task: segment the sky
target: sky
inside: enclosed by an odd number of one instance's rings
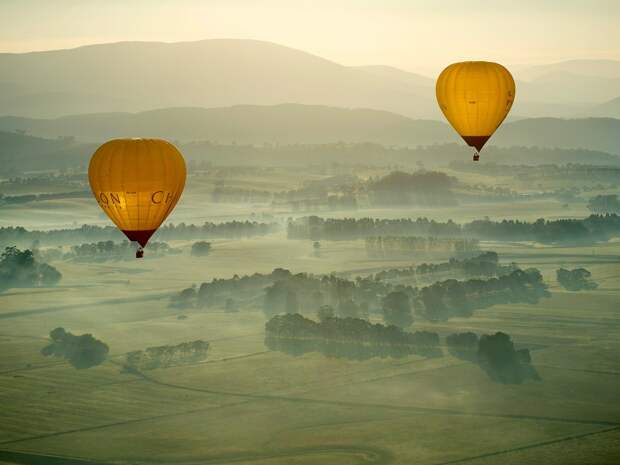
[[[470,59],[487,59],[513,65],[543,64],[571,59],[620,59],[620,0],[434,0],[98,0],[0,0],[0,52],[24,52],[76,47],[87,44],[136,40],[173,42],[218,38],[232,38],[265,40],[303,50],[346,65],[387,65],[424,73],[435,73],[448,63]]]

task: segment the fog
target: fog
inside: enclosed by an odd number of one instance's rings
[[[0,55],[0,453],[2,465],[77,464],[428,465],[453,464],[615,464],[619,462],[620,194],[620,68],[609,23],[616,7],[605,1],[587,8],[577,2],[482,6],[448,3],[433,7],[417,2],[311,4],[224,2],[149,2],[124,2],[58,2],[53,10],[39,2],[8,2],[0,7],[0,17],[11,19],[0,35],[0,49],[18,51],[90,44],[80,49]],[[118,138],[165,138],[182,154],[186,168],[185,185],[177,203],[143,249],[110,220],[91,190],[88,172],[91,156],[107,139]],[[466,53],[506,62],[517,77],[516,107],[474,163],[473,152],[443,120],[434,98],[434,70]],[[130,195],[153,192],[125,187],[109,196],[122,206]],[[471,16],[471,31],[461,41],[455,27]],[[162,199],[168,174],[163,170],[156,182]],[[430,30],[447,32],[440,42],[424,38]],[[120,166],[127,181],[133,171],[129,163]],[[141,180],[156,170],[139,166]],[[28,6],[34,10],[27,24],[22,11]],[[540,42],[553,29],[554,39]]]

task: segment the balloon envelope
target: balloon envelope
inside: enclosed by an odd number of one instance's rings
[[[480,151],[484,145],[506,117],[510,110],[515,97],[515,82],[509,71],[503,66],[497,63],[481,61],[472,61],[452,64],[443,70],[436,82],[436,95],[438,103],[443,113],[449,122],[465,141],[469,145]]]
[[[89,169],[89,180],[92,191],[100,206],[121,231],[132,241],[138,242],[143,248],[149,239],[174,208],[182,193],[185,184],[186,172],[185,162],[180,152],[171,144],[163,140],[153,139],[115,139],[107,142],[98,148],[91,158]]]

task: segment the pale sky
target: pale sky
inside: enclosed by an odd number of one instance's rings
[[[469,59],[487,59],[512,65],[549,63],[572,59],[620,59],[620,0],[343,0],[34,0],[0,0],[0,52],[17,52],[69,48],[87,44],[133,40],[173,42],[214,38],[235,38],[265,40],[303,50],[346,65],[382,64],[425,73],[434,73],[450,62]]]

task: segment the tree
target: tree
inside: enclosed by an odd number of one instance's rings
[[[78,336],[72,334],[60,326],[50,332],[51,344],[41,349],[41,354],[45,356],[51,356],[62,357],[68,360],[75,368],[82,369],[89,368],[101,364],[107,357],[109,351],[109,347],[101,341],[95,338],[90,334],[85,334]]]
[[[384,320],[386,324],[393,325],[403,328],[407,328],[413,323],[413,319],[411,307],[408,295],[401,291],[394,291],[385,296],[382,307]]]
[[[344,318],[358,318],[359,311],[358,307],[353,300],[349,299],[348,300],[341,302],[338,307],[338,313],[339,317]]]
[[[192,256],[200,257],[209,255],[211,248],[211,243],[209,242],[203,241],[200,241],[193,243],[191,248],[191,252],[190,252]]]
[[[502,383],[513,384],[517,384],[521,383],[528,378],[537,378],[537,374],[529,364],[531,359],[528,351],[516,351],[509,335],[502,332],[498,332],[493,335],[485,335],[481,336],[478,346],[478,361],[480,365],[488,374],[494,380]]]
[[[297,294],[294,290],[288,290],[286,296],[285,311],[290,314],[294,314],[299,312],[299,306]]]
[[[4,251],[0,256],[0,291],[13,287],[29,287],[52,286],[58,283],[62,277],[61,273],[54,267],[45,263],[39,263],[35,258],[32,251],[27,249],[22,251],[15,247],[6,247]]]
[[[579,268],[571,270],[561,268],[556,271],[556,277],[559,284],[566,289],[571,291],[588,290],[594,289],[599,286],[595,282],[591,280],[591,272],[584,268]]]
[[[333,308],[329,305],[323,305],[318,309],[317,314],[318,319],[322,322],[330,318],[334,318],[335,316],[335,312]]]

